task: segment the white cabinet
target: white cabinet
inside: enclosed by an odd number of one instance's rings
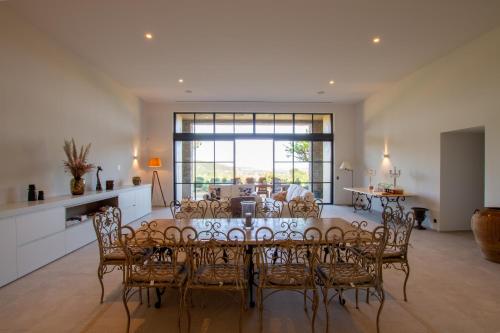
[[[135,220],[143,217],[151,212],[151,192],[150,188],[146,187],[147,188],[139,188],[135,190],[131,190],[127,192],[121,193],[119,196],[119,207],[122,213],[122,224],[125,225],[130,223]]]
[[[152,206],[151,201],[151,190],[148,188],[143,188],[137,191],[136,192],[136,210],[137,218],[140,218],[151,213]]]
[[[5,218],[0,220],[0,287],[16,279],[17,277],[17,253],[16,230],[16,224],[14,218]]]
[[[40,211],[35,213],[20,215],[16,218],[17,230],[17,244],[22,245],[30,242],[53,234],[59,232],[64,231],[65,227],[65,210],[62,206],[57,208]]]
[[[95,240],[96,240],[96,235],[92,220],[88,220],[75,226],[68,227],[65,232],[65,245],[66,253],[69,253]]]
[[[65,252],[64,232],[60,232],[48,237],[37,240],[17,248],[17,256],[18,276],[20,277],[33,271],[65,255],[66,251]]]

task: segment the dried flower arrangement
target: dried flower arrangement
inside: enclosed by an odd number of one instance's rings
[[[82,176],[96,167],[92,163],[87,163],[87,159],[91,144],[85,146],[81,146],[80,151],[77,150],[74,139],[72,137],[71,141],[65,140],[63,149],[67,157],[67,161],[64,161],[64,165],[65,171],[69,171],[73,176],[77,180],[81,179]]]

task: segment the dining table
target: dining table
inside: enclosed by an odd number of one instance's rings
[[[153,220],[148,223],[148,228],[155,231],[163,232],[169,227],[174,226],[180,229],[187,227],[193,228],[198,234],[215,231],[224,234],[234,228],[239,228],[245,232],[245,239],[240,241],[246,246],[246,252],[250,259],[248,267],[248,284],[249,306],[255,307],[254,294],[254,265],[253,260],[254,250],[258,242],[263,240],[256,237],[256,232],[259,228],[264,227],[271,229],[274,233],[287,230],[296,232],[298,236],[302,234],[309,228],[314,227],[324,235],[329,228],[333,227],[337,227],[341,229],[345,232],[356,230],[357,227],[351,223],[341,218],[258,218],[252,219],[252,228],[245,228],[244,222],[244,218],[215,219],[209,218],[203,219],[157,219]],[[156,288],[157,300],[155,307],[159,308],[161,305],[161,297],[163,292]],[[139,230],[146,227],[143,225],[135,229]],[[367,226],[366,221],[362,226]],[[296,240],[300,240],[299,236]]]

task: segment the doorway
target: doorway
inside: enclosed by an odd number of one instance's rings
[[[485,156],[485,130],[483,126],[461,130],[441,133],[441,156],[440,179],[440,231],[470,230],[470,219],[475,209],[481,209],[484,205]]]

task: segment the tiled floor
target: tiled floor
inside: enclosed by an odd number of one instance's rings
[[[381,318],[381,332],[419,332],[474,332],[500,333],[500,265],[483,260],[470,232],[442,233],[415,230],[412,236],[410,252],[411,275],[408,285],[408,303],[402,300],[403,274],[395,271],[385,271],[384,276],[387,299]],[[97,244],[93,243],[35,272],[0,289],[0,332],[103,332],[108,333],[125,331],[125,313],[121,300],[120,271],[105,275],[105,304],[99,304],[100,289],[96,274],[97,262]],[[205,304],[194,303],[192,332],[237,332],[238,306],[230,296],[206,293],[202,296]],[[265,319],[264,332],[289,332],[294,333],[309,332],[310,319],[303,310],[301,295],[292,293],[280,293],[269,298],[265,305]],[[359,310],[355,310],[353,293],[347,293],[347,302],[344,307],[335,302],[330,305],[330,332],[375,332],[375,317],[378,304],[374,299],[369,305],[362,302]],[[139,304],[135,296],[130,304],[132,315],[131,332],[176,332],[176,295],[167,292],[163,307],[159,309]],[[349,207],[327,206],[324,212],[325,217],[342,217],[348,220],[378,220],[378,215],[354,215]],[[244,332],[257,332],[257,310],[250,309],[244,314]],[[324,332],[325,323],[324,310],[321,304],[317,321],[317,332]],[[154,211],[150,218],[167,216],[167,210],[159,209]]]

